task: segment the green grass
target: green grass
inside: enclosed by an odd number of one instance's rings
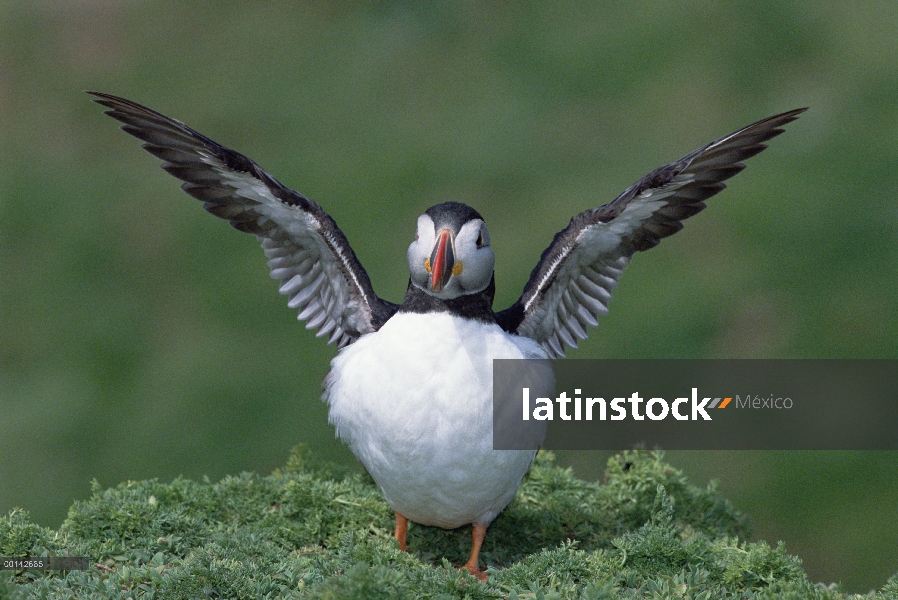
[[[312,460],[308,452],[298,448],[284,467],[267,476],[245,473],[213,483],[187,480],[126,482],[107,490],[95,483],[91,498],[74,503],[58,532],[38,526],[20,509],[0,520],[0,556],[86,555],[97,563],[91,571],[51,572],[6,572],[0,597],[183,598],[516,598],[846,598],[836,586],[814,585],[803,571],[800,559],[787,553],[784,545],[745,541],[748,520],[712,487],[698,488],[663,460],[661,452],[630,451],[609,458],[603,484],[584,482],[556,465],[551,453],[541,453],[512,504],[491,526],[481,558],[489,567],[489,582],[481,583],[456,567],[465,559],[469,542],[469,527],[451,531],[412,525],[408,553],[400,552],[391,536],[392,512],[369,477]],[[898,598],[898,576],[869,598]]]

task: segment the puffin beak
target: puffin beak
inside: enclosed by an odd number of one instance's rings
[[[453,273],[453,268],[455,264],[455,260],[452,241],[452,233],[448,230],[444,229],[440,233],[430,258],[431,274],[431,289],[436,292],[441,292],[444,287]]]

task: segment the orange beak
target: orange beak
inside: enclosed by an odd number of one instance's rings
[[[443,230],[440,233],[430,258],[431,272],[431,289],[436,292],[441,292],[451,276],[455,260],[452,244],[452,233],[448,230]]]

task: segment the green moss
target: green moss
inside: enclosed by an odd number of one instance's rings
[[[27,513],[17,510],[0,519],[0,551],[6,555],[88,555],[100,565],[86,572],[5,572],[0,597],[74,595],[79,597],[192,598],[536,598],[843,598],[838,588],[813,585],[803,572],[799,559],[763,542],[748,543],[746,520],[711,487],[703,489],[690,485],[681,473],[664,463],[662,453],[625,452],[609,460],[604,484],[584,482],[554,464],[551,453],[541,453],[512,505],[492,524],[481,558],[490,568],[490,580],[483,584],[457,568],[469,553],[469,528],[450,531],[412,525],[409,535],[409,553],[400,552],[392,536],[392,512],[369,477],[315,462],[306,451],[297,448],[285,467],[266,477],[246,473],[214,483],[184,480],[127,482],[106,491],[95,484],[91,499],[75,503],[58,533],[30,523]],[[875,597],[898,598],[898,579],[893,578]]]

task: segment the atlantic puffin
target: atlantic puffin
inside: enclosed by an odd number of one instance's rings
[[[758,153],[806,108],[797,109],[764,119],[710,143],[642,177],[611,202],[576,215],[543,252],[519,299],[505,310],[493,312],[495,258],[482,214],[462,203],[448,202],[431,207],[417,221],[415,237],[408,248],[409,284],[401,305],[379,298],[343,232],[319,204],[286,187],[249,158],[223,146],[174,119],[131,101],[105,93],[89,92],[127,132],[143,141],[142,147],[163,161],[162,168],[184,182],[180,188],[203,202],[206,210],[258,238],[289,307],[299,311],[298,319],[340,349],[325,380],[323,394],[336,435],[347,444],[378,485],[395,513],[395,538],[405,551],[408,521],[445,528],[473,525],[471,554],[464,566],[475,578],[486,579],[477,560],[488,526],[512,500],[534,457],[535,451],[497,451],[492,448],[492,360],[502,358],[558,358],[577,344],[607,311],[611,294],[634,253],[651,248],[683,227],[682,221],[706,208],[704,201],[724,189],[724,182],[744,168],[742,161]]]

